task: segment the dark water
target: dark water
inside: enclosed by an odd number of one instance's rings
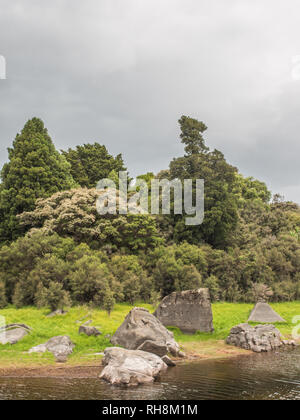
[[[90,400],[121,399],[125,400],[152,399],[162,400],[167,399],[194,399],[198,400],[209,399],[268,399],[272,400],[285,399],[300,400],[300,349],[267,354],[246,356],[228,360],[194,362],[170,368],[160,381],[153,384],[129,389],[113,387],[97,379],[26,378],[0,378],[0,400],[9,399],[66,399],[70,400],[83,399]]]

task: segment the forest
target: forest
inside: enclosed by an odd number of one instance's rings
[[[157,174],[151,173],[141,174],[138,178],[144,179],[151,189],[151,179],[205,179],[205,210],[203,224],[189,227],[185,223],[186,214],[155,215],[145,214],[99,215],[96,208],[98,180],[105,178],[117,179],[119,171],[127,171],[130,185],[130,171],[121,155],[112,156],[104,145],[97,143],[85,144],[62,151],[57,150],[42,121],[36,118],[29,120],[8,149],[8,160],[1,170],[0,199],[0,309],[12,304],[19,308],[27,306],[48,307],[52,310],[61,309],[67,306],[86,304],[103,309],[110,313],[116,303],[142,301],[154,305],[171,292],[204,287],[209,288],[212,301],[253,302],[259,290],[265,290],[272,302],[300,300],[300,209],[296,203],[286,201],[278,194],[272,195],[264,182],[243,175],[227,161],[221,151],[208,149],[203,135],[207,129],[204,123],[183,115],[179,121],[181,141],[183,145],[182,156],[175,158]]]

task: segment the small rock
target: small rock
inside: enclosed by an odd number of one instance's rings
[[[162,359],[167,366],[172,367],[176,366],[176,363],[166,355],[162,357]]]
[[[6,331],[11,329],[16,328],[18,327],[23,328],[29,331],[33,331],[31,330],[33,329],[25,324],[21,323],[15,323],[11,324],[8,324],[4,326],[0,327],[0,332],[4,330],[6,330]]]
[[[136,349],[139,350],[155,354],[161,357],[164,357],[162,356],[166,355],[166,344],[149,340],[146,340]]]
[[[81,334],[82,333],[87,335],[88,336],[98,336],[102,334],[96,327],[92,327],[84,325],[83,325],[79,327],[79,334]]]
[[[0,344],[4,345],[7,344],[15,344],[22,340],[25,336],[27,336],[30,331],[30,328],[24,324],[10,324],[1,328],[0,333]]]
[[[56,363],[66,363],[67,361],[67,355],[62,353],[63,354],[54,354]]]
[[[45,344],[41,344],[39,345],[34,347],[30,349],[28,353],[45,353],[47,350],[47,348]]]
[[[91,356],[104,356],[104,353],[102,352],[97,352],[99,353],[88,354]]]
[[[292,346],[296,347],[297,345],[296,341],[294,340],[283,340],[282,343],[287,346]]]
[[[39,352],[43,352],[48,351],[52,353],[56,359],[56,361],[61,363],[66,362],[67,356],[72,353],[75,346],[72,342],[68,336],[58,336],[52,338],[45,343],[34,347],[29,350],[29,353]]]
[[[83,326],[87,326],[91,324],[92,322],[92,320],[89,320],[85,322],[81,325]]]
[[[50,318],[56,316],[62,316],[67,314],[68,312],[61,309],[59,309],[47,315],[47,318]]]

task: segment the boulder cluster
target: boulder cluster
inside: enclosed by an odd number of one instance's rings
[[[170,366],[175,366],[175,363],[168,357],[168,353],[176,357],[183,357],[184,353],[181,352],[178,344],[175,340],[172,332],[168,331],[156,317],[149,313],[148,309],[136,307],[129,312],[124,321],[111,339],[111,343],[116,346],[121,346],[125,348],[113,347],[105,349],[103,363],[104,369],[99,377],[115,385],[123,385],[132,386],[152,382]]]
[[[236,346],[247,350],[251,350],[258,353],[271,351],[280,347],[284,344],[281,339],[281,333],[275,326],[271,325],[258,325],[254,327],[246,323],[238,325],[232,328],[229,336],[226,341],[227,344]]]

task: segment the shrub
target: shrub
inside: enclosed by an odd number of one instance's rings
[[[221,291],[218,279],[216,276],[211,275],[211,276],[206,279],[204,283],[204,286],[209,289],[211,300],[212,301],[217,301],[219,300],[221,295]]]
[[[0,281],[0,309],[2,309],[6,307],[7,305],[7,300],[6,295],[5,286],[4,282]]]
[[[108,314],[110,317],[110,314],[114,307],[115,303],[115,301],[113,293],[111,290],[107,289],[104,296],[103,301],[103,308]]]
[[[135,274],[128,272],[127,272],[125,276],[122,284],[123,286],[124,298],[126,302],[128,302],[133,305],[136,300],[140,297],[141,287],[141,285],[139,279]]]
[[[35,296],[35,302],[38,308],[45,307],[49,307],[53,311],[60,309],[64,309],[64,307],[72,305],[71,304],[69,293],[63,290],[63,284],[55,282],[50,282],[48,287],[43,287],[42,283],[38,284],[37,292]]]
[[[72,268],[73,271],[69,274],[68,278],[71,291],[72,297],[75,302],[80,304],[85,303],[93,303],[100,306],[103,304],[103,300],[105,293],[109,287],[108,278],[110,274],[106,264],[100,262],[98,258],[94,256],[84,256],[74,264]]]

